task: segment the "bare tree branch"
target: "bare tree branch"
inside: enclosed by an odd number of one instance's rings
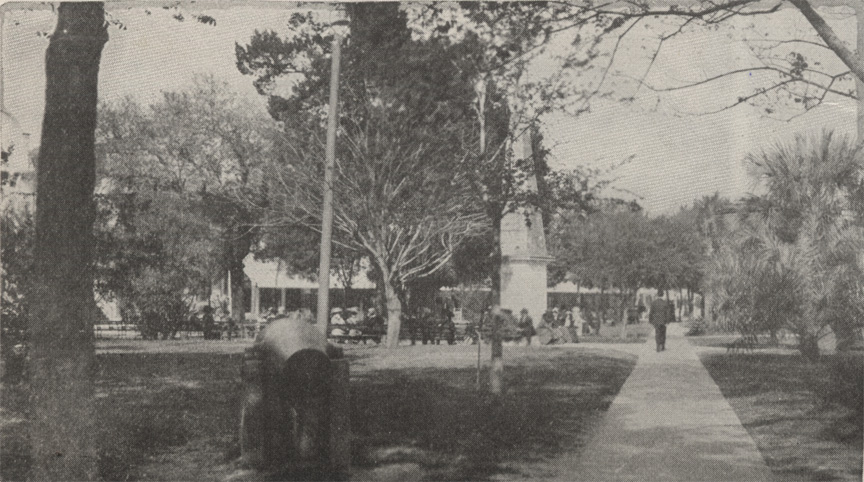
[[[824,40],[826,44],[854,74],[860,81],[864,82],[864,63],[860,56],[847,47],[845,43],[838,37],[834,31],[814,9],[808,0],[787,0],[797,8],[798,8],[820,37]]]

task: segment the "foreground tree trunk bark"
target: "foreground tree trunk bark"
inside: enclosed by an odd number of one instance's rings
[[[380,277],[378,280],[380,282],[379,289],[383,296],[386,311],[387,327],[387,348],[394,348],[398,346],[400,337],[401,325],[402,303],[391,279],[392,273],[382,258],[376,259],[377,270]]]
[[[386,274],[383,278],[385,302],[387,311],[387,321],[388,325],[387,332],[387,348],[396,348],[399,344],[401,325],[402,304],[388,276]]]
[[[621,320],[621,327],[620,336],[622,340],[626,340],[627,336],[628,310],[635,300],[632,300],[630,293],[626,293],[622,292],[621,307],[621,311],[619,319]]]
[[[245,271],[245,259],[249,252],[253,243],[253,236],[241,227],[236,227],[230,231],[234,240],[228,240],[229,246],[229,263],[231,290],[231,317],[233,322],[239,327],[245,322],[245,293],[244,289]],[[253,313],[254,317],[259,314]]]
[[[92,230],[94,217],[93,193],[95,182],[94,134],[96,125],[97,83],[101,52],[107,39],[103,3],[63,3],[58,10],[58,22],[49,44],[46,56],[46,100],[37,173],[35,264],[35,290],[31,316],[30,403],[31,480],[94,480],[97,476],[97,452],[95,447],[94,380],[95,356],[92,324],[93,316]]]
[[[596,335],[601,335],[601,330],[606,318],[605,288],[601,287],[600,292],[600,296],[597,302],[597,326]]]
[[[245,294],[242,277],[246,273],[241,269],[239,270],[231,269],[231,297],[230,301],[231,305],[231,317],[235,323],[239,325],[245,321]],[[238,276],[240,277],[240,281],[235,281]]]

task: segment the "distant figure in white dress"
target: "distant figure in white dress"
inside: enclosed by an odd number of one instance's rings
[[[572,325],[575,329],[577,339],[576,340],[578,343],[578,339],[583,335],[584,324],[584,320],[581,314],[581,310],[578,305],[571,308]]]

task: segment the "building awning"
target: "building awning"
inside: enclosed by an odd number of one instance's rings
[[[298,274],[288,273],[286,264],[276,261],[258,261],[250,254],[245,260],[245,272],[252,285],[261,288],[290,289],[318,289],[318,283],[316,279],[310,279]],[[355,275],[352,281],[351,289],[374,289],[375,285],[367,278],[368,266],[364,262],[359,273]],[[330,289],[339,289],[344,288],[343,283],[335,273],[330,274]]]
[[[587,288],[568,281],[566,281],[556,285],[556,286],[547,288],[549,293],[567,293],[590,294],[599,294],[604,292],[597,288]],[[605,290],[605,293],[610,294],[618,294],[619,290],[615,288]]]

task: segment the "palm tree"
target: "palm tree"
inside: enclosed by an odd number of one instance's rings
[[[847,224],[861,225],[860,220],[848,215],[861,208],[857,200],[860,196],[864,181],[864,144],[854,144],[848,138],[826,131],[819,135],[797,135],[792,143],[780,143],[748,157],[749,172],[757,184],[765,188],[766,192],[759,197],[758,211],[784,241],[794,242],[798,234],[802,232],[803,224],[808,217],[817,224],[811,227],[821,233],[834,227]]]
[[[798,135],[790,144],[779,144],[748,157],[750,173],[766,190],[751,206],[752,210],[746,221],[751,227],[751,234],[745,242],[753,246],[767,263],[768,272],[780,283],[772,288],[787,293],[788,309],[782,310],[787,318],[786,325],[799,335],[801,353],[810,358],[818,356],[818,339],[826,334],[829,326],[838,338],[838,349],[848,346],[861,337],[861,281],[863,274],[861,259],[864,243],[860,213],[853,217],[864,176],[864,148],[828,131],[818,135]]]
[[[721,197],[718,192],[713,195],[704,197],[694,203],[699,229],[704,245],[705,259],[709,260],[704,269],[705,274],[703,278],[702,297],[703,307],[702,311],[704,321],[710,325],[715,325],[714,313],[719,305],[718,301],[714,299],[716,294],[712,286],[719,289],[719,285],[711,280],[717,270],[723,266],[714,266],[710,260],[721,248],[725,239],[734,228],[730,224],[729,215],[736,212],[735,206],[726,198]]]

